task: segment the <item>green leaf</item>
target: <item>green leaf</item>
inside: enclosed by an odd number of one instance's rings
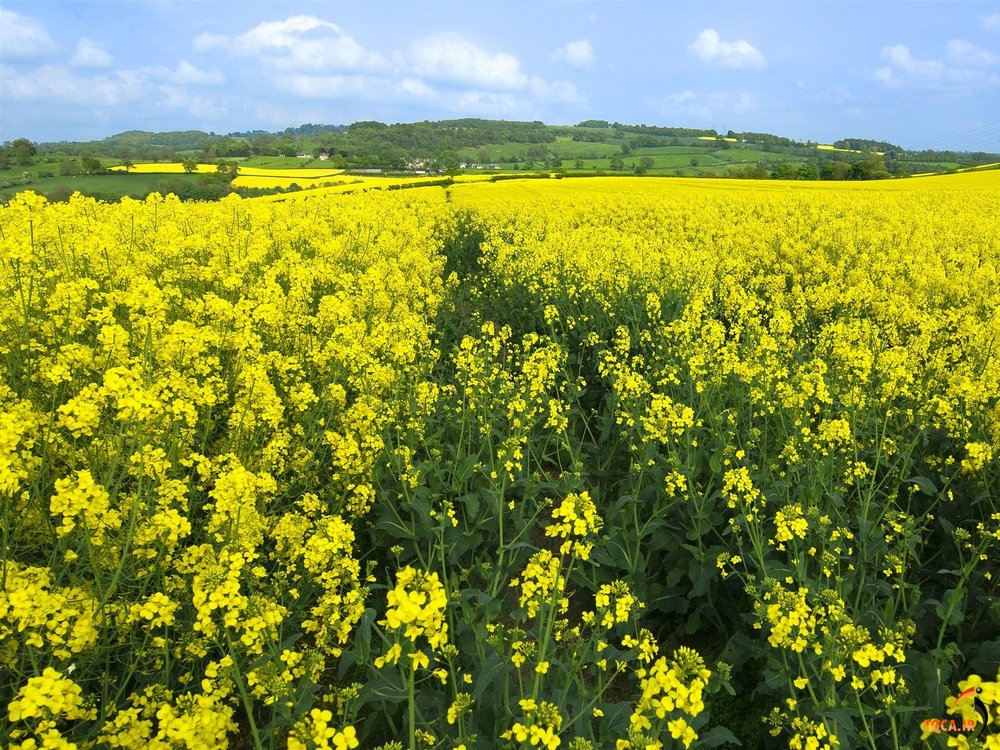
[[[480,457],[476,454],[471,454],[465,456],[456,466],[454,474],[453,487],[457,489],[471,476],[472,470]]]
[[[473,696],[477,700],[481,698],[486,691],[504,674],[512,668],[511,664],[497,656],[493,655],[486,660],[475,677],[474,683]]]
[[[946,591],[942,600],[934,609],[944,625],[957,625],[961,623],[964,618],[964,609],[963,605],[964,595],[964,591],[959,592],[954,589],[950,589]]]
[[[459,505],[464,506],[466,519],[471,525],[475,526],[479,516],[480,506],[480,500],[477,493],[471,493],[464,496],[459,499]]]
[[[698,734],[698,746],[711,748],[729,744],[739,746],[742,744],[729,729],[721,726],[716,726],[704,732]]]
[[[937,487],[931,479],[923,476],[915,476],[904,480],[906,482],[916,484],[920,490],[920,491],[929,496],[936,496],[938,493]]]

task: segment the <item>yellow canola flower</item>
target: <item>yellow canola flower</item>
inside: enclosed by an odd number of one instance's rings
[[[436,572],[425,573],[408,566],[397,573],[396,585],[388,594],[388,604],[384,619],[379,623],[391,629],[402,630],[403,636],[415,644],[420,637],[424,638],[433,651],[448,643],[448,626],[444,616],[448,598]],[[415,666],[427,666],[427,656],[418,652],[412,656],[422,657],[414,660]]]

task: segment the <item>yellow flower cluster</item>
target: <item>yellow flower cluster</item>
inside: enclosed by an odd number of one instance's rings
[[[347,646],[366,607],[367,592],[355,551],[355,525],[375,501],[375,484],[387,433],[413,417],[409,392],[424,392],[437,356],[434,325],[446,288],[438,246],[451,221],[441,191],[328,199],[315,204],[245,201],[235,197],[216,203],[182,203],[172,195],[108,204],[77,195],[60,205],[28,192],[0,207],[0,355],[0,498],[6,547],[0,557],[0,658],[10,695],[72,660],[89,673],[78,682],[104,722],[75,729],[77,737],[115,747],[223,748],[237,737],[236,715],[251,701],[286,712],[273,731],[283,737],[313,714],[302,686],[320,679]],[[346,729],[316,732],[337,747],[349,734]],[[443,644],[446,630],[437,621],[425,623],[429,637]]]
[[[525,747],[539,747],[548,750],[554,750],[561,745],[560,730],[563,722],[563,718],[558,708],[555,704],[545,701],[537,701],[533,699],[521,699],[519,703],[520,708],[524,713],[524,722],[515,722],[511,729],[501,734],[504,739],[513,740]]]
[[[62,660],[89,650],[96,644],[98,638],[97,621],[99,603],[82,588],[54,586],[52,573],[46,568],[21,566],[13,562],[4,562],[2,566],[4,589],[0,591],[0,663],[9,668],[14,666],[21,648],[37,649],[49,653]]]
[[[587,540],[599,532],[604,523],[597,512],[597,507],[586,490],[580,493],[569,493],[552,512],[553,521],[545,529],[545,536],[561,538],[565,540],[560,547],[560,553],[564,555],[569,554],[571,550],[575,556],[582,560],[587,560],[593,547],[593,541]]]
[[[519,605],[526,609],[529,618],[535,618],[542,607],[557,600],[561,611],[565,611],[568,604],[563,598],[566,585],[565,577],[561,573],[560,558],[554,555],[548,550],[540,550],[532,555],[520,576],[511,580],[511,587],[520,588]]]
[[[641,696],[634,708],[630,721],[633,731],[645,732],[653,728],[653,721],[666,722],[667,728],[673,738],[681,740],[687,748],[697,739],[697,734],[687,721],[697,716],[704,710],[703,692],[711,675],[700,655],[690,649],[682,647],[675,652],[669,661],[662,655],[647,669],[637,670],[640,681]]]
[[[777,542],[782,543],[790,541],[796,538],[804,539],[808,530],[808,522],[804,516],[801,508],[796,505],[788,505],[776,511],[775,518],[776,533],[774,538]]]
[[[349,725],[339,730],[330,725],[334,716],[329,710],[312,709],[307,717],[298,723],[291,733],[288,740],[288,750],[352,750],[360,745],[355,728]]]
[[[57,531],[58,536],[65,536],[79,525],[89,534],[90,543],[99,546],[103,546],[107,532],[117,530],[121,524],[121,513],[109,507],[109,495],[103,487],[96,483],[89,470],[81,470],[74,477],[57,480],[55,484],[55,493],[50,502],[52,516],[62,519]]]
[[[422,636],[433,651],[448,643],[448,626],[444,616],[447,605],[447,596],[436,572],[425,573],[408,566],[397,572],[396,585],[388,594],[388,604],[382,624],[393,630],[402,630],[402,635],[414,645]]]

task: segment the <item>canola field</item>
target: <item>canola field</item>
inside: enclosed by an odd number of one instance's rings
[[[285,201],[229,197],[217,203],[182,203],[171,195],[109,204],[78,196],[59,205],[27,192],[0,209],[0,747],[37,748],[411,748],[791,748],[1000,747],[1000,466],[999,171],[912,180],[850,185],[610,178],[514,181],[344,195],[302,192]]]

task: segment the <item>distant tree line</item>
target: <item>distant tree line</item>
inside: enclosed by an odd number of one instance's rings
[[[818,167],[813,163],[800,164],[793,162],[784,162],[773,168],[760,164],[729,168],[724,176],[734,178],[758,179],[807,180],[870,180],[885,179],[892,176],[886,167],[883,157],[879,153],[871,152],[863,158],[851,163],[839,160],[825,159],[821,161]]]
[[[875,151],[880,151],[887,154],[889,153],[900,154],[904,153],[905,149],[888,142],[857,138],[850,138],[835,141],[832,145],[836,148],[856,150],[864,152]]]
[[[565,158],[575,159],[577,172],[596,159],[609,159],[612,171],[657,172],[641,149],[684,146],[712,151],[748,149],[781,155],[760,163],[729,166],[727,174],[759,177],[763,175],[799,179],[873,179],[877,176],[912,174],[1000,161],[998,153],[935,151],[908,152],[891,143],[874,139],[846,138],[833,142],[841,151],[817,150],[814,142],[803,143],[771,133],[729,130],[724,136],[713,129],[624,124],[601,119],[584,120],[574,126],[550,126],[538,121],[511,121],[465,118],[448,120],[389,124],[374,120],[360,121],[350,125],[306,124],[276,132],[255,130],[224,135],[196,130],[157,132],[131,130],[96,141],[40,143],[22,137],[0,145],[0,169],[9,170],[1,187],[14,187],[36,177],[102,174],[110,160],[129,168],[136,161],[185,163],[190,173],[197,164],[261,157],[305,157],[326,159],[331,169],[379,169],[389,172],[417,170],[452,174],[470,161],[487,167],[492,162],[507,164],[521,172],[538,169],[554,172],[563,168]],[[182,181],[188,193],[216,194],[224,187],[209,180],[195,186],[193,180]],[[876,151],[885,154],[879,164],[872,164],[868,156]],[[571,150],[560,145],[565,140],[577,141]],[[595,143],[595,149],[581,149],[580,143]],[[708,176],[712,171],[703,165],[698,173]],[[718,161],[739,161],[729,156]]]

